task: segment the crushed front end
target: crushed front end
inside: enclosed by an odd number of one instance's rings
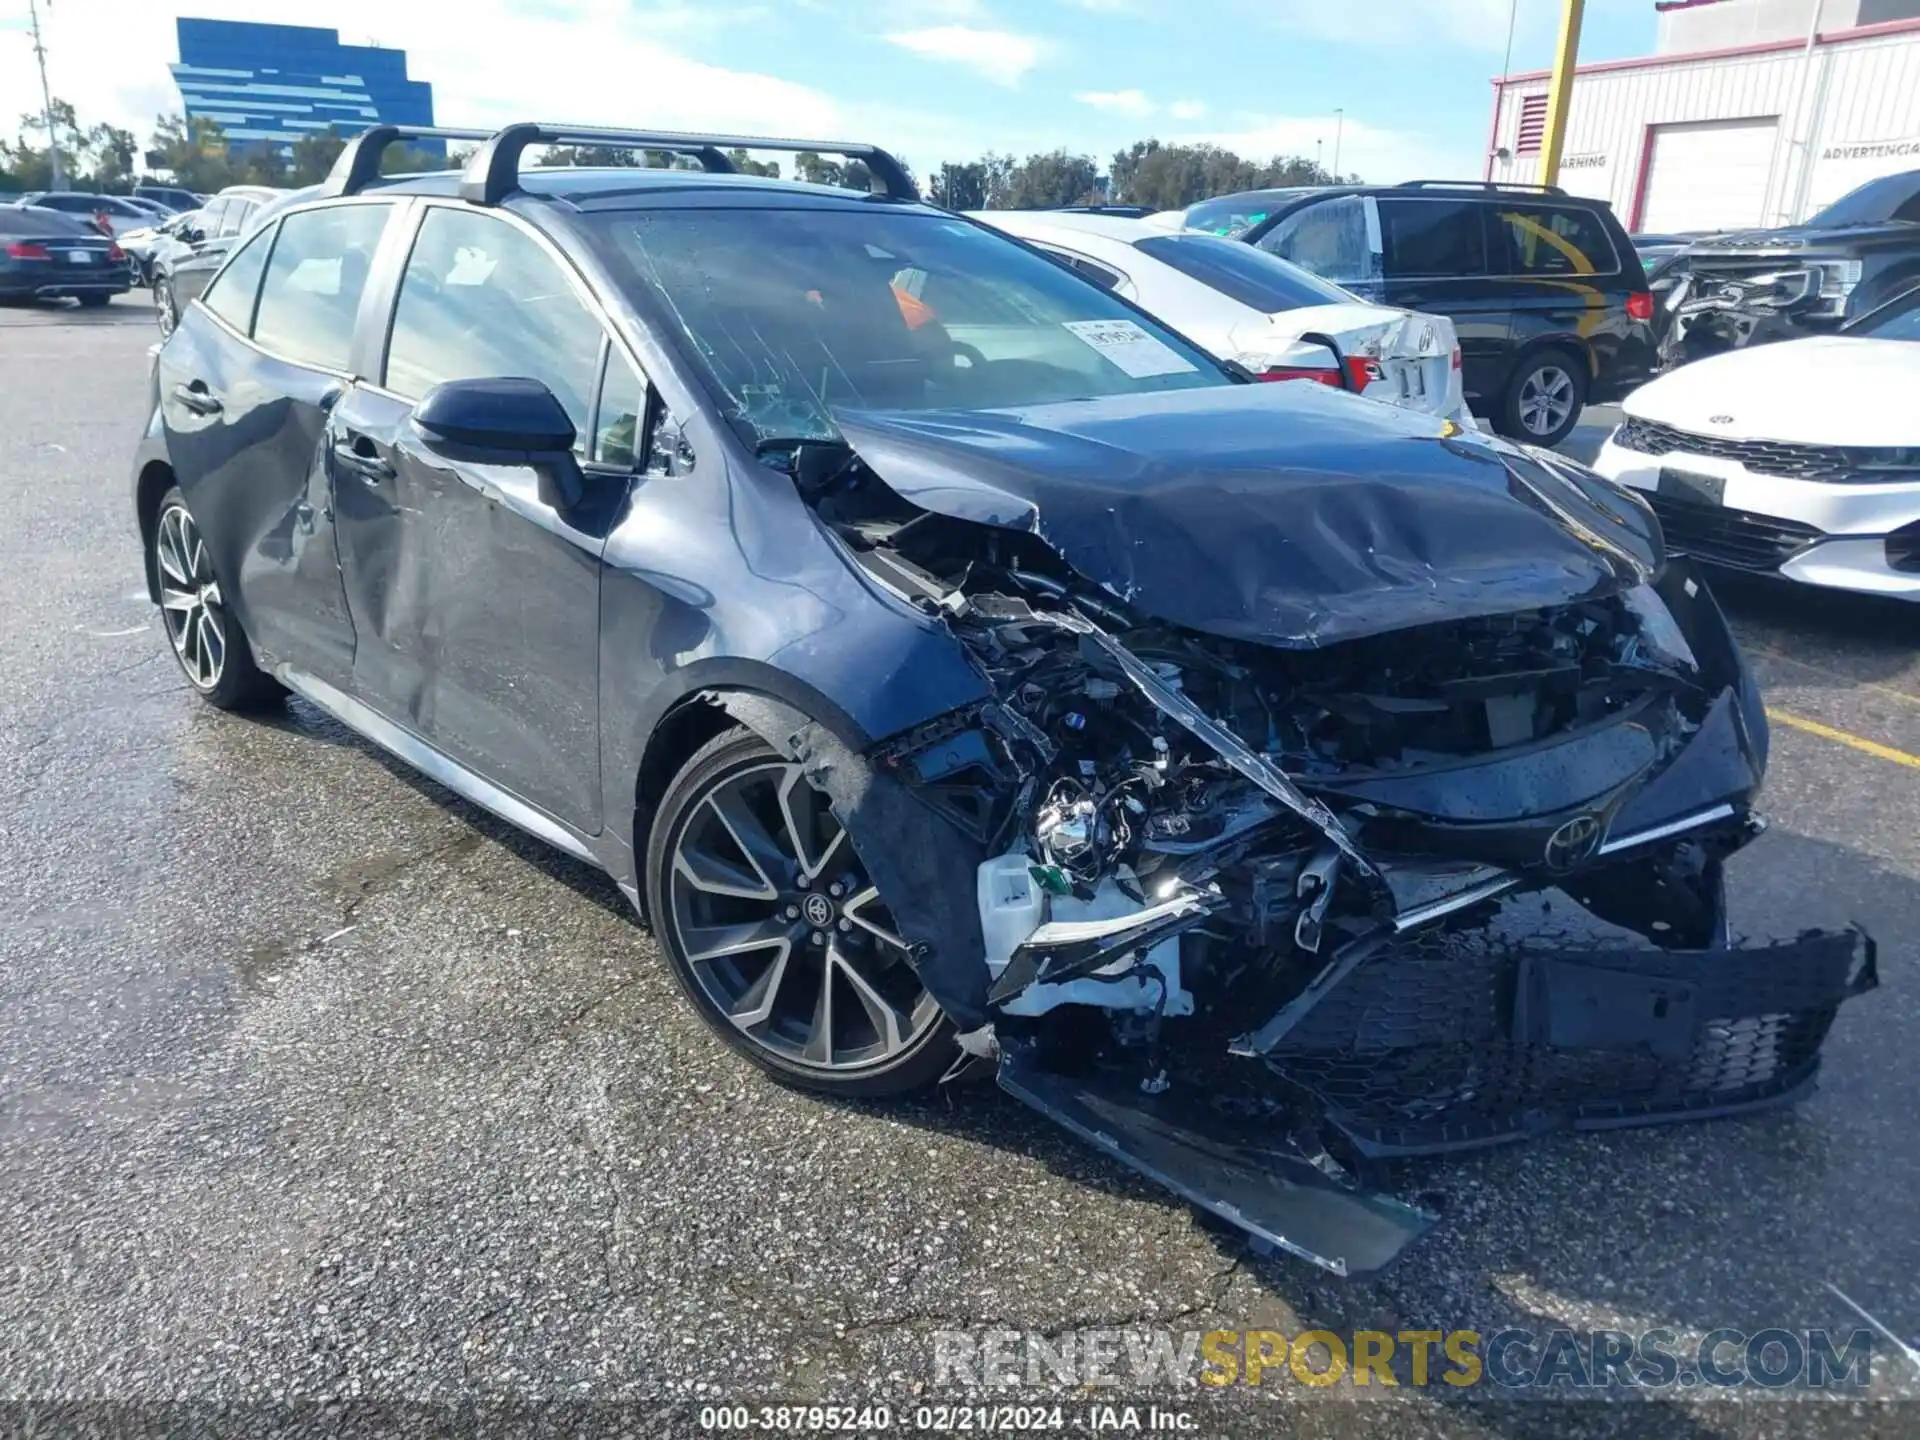
[[[859,477],[856,459],[810,496],[860,567],[947,624],[990,683],[994,699],[886,742],[866,759],[937,813],[976,882],[987,1018],[962,1043],[996,1063],[1002,1086],[1106,1151],[1265,1242],[1345,1274],[1384,1265],[1434,1217],[1364,1184],[1375,1161],[1496,1143],[1549,1131],[1722,1115],[1790,1099],[1808,1088],[1837,1005],[1875,984],[1871,941],[1854,930],[1737,946],[1728,933],[1721,864],[1763,828],[1752,807],[1767,764],[1765,713],[1716,605],[1689,570],[1657,565],[1575,599],[1350,635],[1321,644],[1265,643],[1168,621],[1182,605],[1090,581],[1060,558],[1072,539],[926,511]],[[1546,891],[1580,906],[1577,934],[1542,928]]]

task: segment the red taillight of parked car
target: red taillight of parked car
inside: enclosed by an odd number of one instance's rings
[[[1452,349],[1451,360],[1451,368],[1455,371],[1460,371],[1463,366],[1463,357],[1461,348],[1457,345]]]
[[[46,260],[52,258],[46,246],[32,242],[15,241],[7,244],[6,253],[9,258],[27,260]]]
[[[1304,380],[1323,384],[1338,388],[1345,388],[1339,370],[1298,367],[1277,367],[1259,373],[1256,378],[1263,382]]]
[[[1386,379],[1384,369],[1378,361],[1364,357],[1347,356],[1345,362],[1350,388],[1357,392],[1363,392],[1372,384]]]
[[[106,257],[109,262],[124,262],[127,257],[123,249],[116,243],[109,246]]]
[[[1640,291],[1629,293],[1626,300],[1626,312],[1631,319],[1643,322],[1652,320],[1654,312],[1653,298],[1650,292]]]

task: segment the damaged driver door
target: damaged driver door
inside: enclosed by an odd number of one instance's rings
[[[606,331],[560,260],[530,232],[497,216],[454,205],[426,206],[395,295],[380,385],[358,385],[334,407],[327,448],[340,516],[341,567],[355,624],[354,686],[360,697],[456,763],[584,835],[600,830],[598,667],[601,558],[610,521],[625,501],[629,475],[598,458],[591,427]],[[435,429],[456,408],[474,428]],[[509,434],[517,426],[545,426],[541,436]]]

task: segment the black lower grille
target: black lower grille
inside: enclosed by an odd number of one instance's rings
[[[1871,982],[1871,951],[1860,974],[1848,977],[1861,958],[1852,935],[1812,937],[1763,948],[1716,952],[1619,951],[1581,955],[1491,943],[1483,936],[1427,934],[1362,963],[1291,1028],[1267,1059],[1279,1073],[1322,1099],[1335,1125],[1365,1153],[1381,1155],[1429,1152],[1496,1142],[1552,1128],[1606,1126],[1736,1111],[1784,1099],[1802,1089],[1817,1072],[1819,1051],[1841,1000]],[[1537,993],[1530,966],[1570,962],[1628,1009],[1661,994],[1673,996],[1672,1022],[1653,1021],[1644,1039],[1631,1044],[1570,1043],[1553,1030],[1570,1013],[1563,1004],[1551,1020],[1521,996]]]
[[[1812,543],[1824,538],[1824,532],[1804,523],[1722,507],[1698,505],[1653,493],[1641,492],[1659,520],[1669,550],[1715,564],[1753,571],[1772,571]]]

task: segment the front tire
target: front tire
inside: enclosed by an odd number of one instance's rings
[[[782,1083],[843,1098],[901,1095],[928,1085],[947,1069],[956,1054],[950,1025],[914,970],[906,946],[843,829],[803,771],[750,731],[735,728],[710,741],[687,762],[664,796],[651,832],[646,863],[648,914],[675,979],[703,1018],[732,1047]]]
[[[212,565],[211,554],[177,485],[162,497],[151,535],[149,560],[159,588],[163,627],[183,674],[202,699],[222,710],[244,710],[266,704],[285,693],[278,683],[258,669],[248,639],[230,610]]]
[[[1509,381],[1496,414],[1496,426],[1505,437],[1540,446],[1554,446],[1564,439],[1578,423],[1588,392],[1587,366],[1570,352],[1549,348],[1523,357]]]

